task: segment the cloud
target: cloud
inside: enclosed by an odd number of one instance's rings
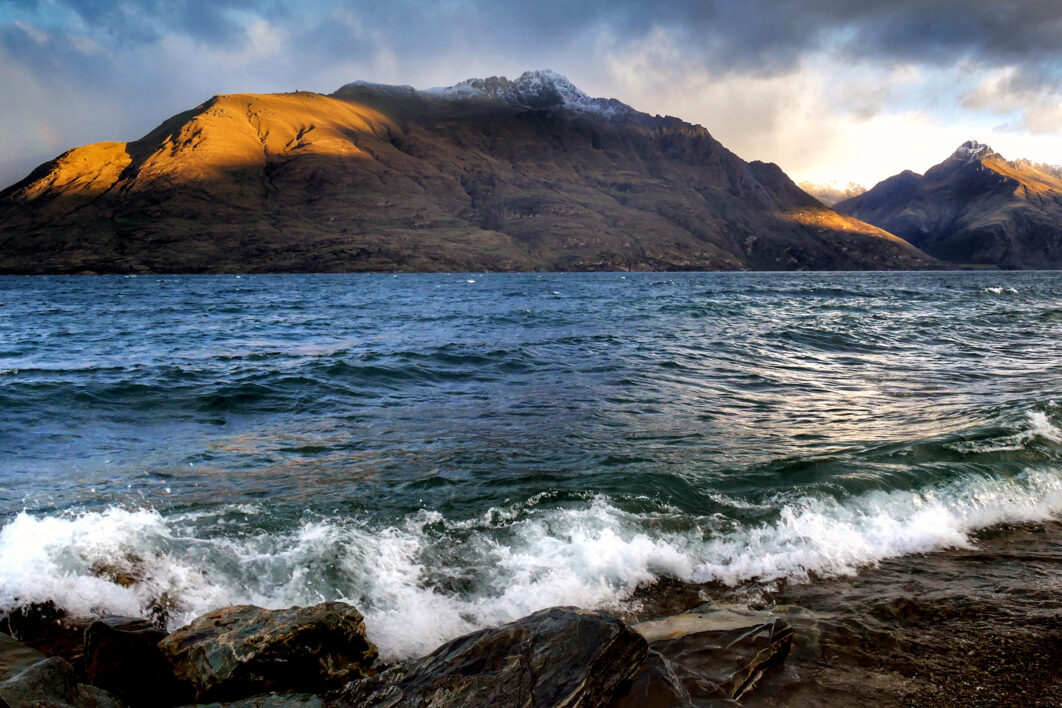
[[[167,34],[180,33],[207,43],[231,45],[245,39],[244,27],[233,15],[237,13],[248,13],[263,17],[276,15],[276,8],[268,3],[258,3],[251,0],[138,0],[8,0],[5,4],[13,6],[16,10],[46,21],[60,21],[72,15],[80,20],[80,27],[90,35],[105,36],[118,46],[157,41]]]
[[[964,132],[984,131],[1003,122],[1012,133],[1057,134],[1062,96],[1062,4],[1052,0],[741,0],[400,0],[385,2],[320,0],[286,3],[276,0],[0,0],[0,56],[3,60],[7,110],[0,118],[0,143],[7,166],[0,164],[0,182],[11,182],[24,164],[49,158],[39,140],[26,140],[32,115],[66,147],[84,141],[137,137],[169,115],[221,92],[306,89],[327,92],[358,78],[423,87],[453,83],[467,78],[549,67],[567,74],[590,93],[617,97],[645,111],[670,113],[703,124],[743,156],[770,159],[808,177],[821,174],[824,155],[839,156],[856,140],[889,135],[902,124],[929,136],[946,124]]]
[[[421,45],[431,52],[456,37],[480,44],[499,44],[527,49],[537,46],[559,47],[605,28],[620,41],[640,41],[662,29],[672,32],[714,66],[779,72],[806,52],[833,47],[850,57],[894,61],[955,61],[973,55],[1011,64],[1036,63],[1062,56],[1062,5],[1052,0],[897,0],[884,3],[877,0],[675,0],[540,0],[532,4],[521,0],[394,0],[387,2],[311,0],[293,5],[259,0],[5,0],[17,13],[44,16],[62,9],[77,16],[88,32],[103,32],[120,41],[153,41],[167,34],[179,33],[210,44],[229,44],[244,40],[249,17],[283,23],[308,22],[337,11],[362,18],[362,24],[374,26],[407,51]]]
[[[1009,122],[1000,127],[1009,131],[1025,131],[1035,134],[1057,134],[1062,132],[1062,94],[1057,86],[1048,86],[1032,80],[1013,67],[991,72],[976,87],[962,96],[962,105],[970,110],[985,111],[1014,118]]]

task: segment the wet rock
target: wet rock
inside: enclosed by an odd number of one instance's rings
[[[283,694],[272,693],[263,694],[232,702],[205,704],[198,704],[193,708],[323,708],[323,702],[321,698],[313,694],[298,693],[294,694]]]
[[[143,560],[135,554],[126,554],[123,558],[109,562],[98,561],[91,566],[90,571],[96,576],[107,580],[121,587],[128,588],[144,580]]]
[[[57,656],[63,658],[72,664],[79,677],[83,677],[83,668],[82,657],[85,629],[95,619],[90,617],[69,616],[65,610],[51,601],[40,603],[32,603],[16,607],[4,613],[0,618],[0,631],[4,631],[20,642],[41,652],[46,656]]]
[[[103,688],[131,706],[170,706],[191,701],[193,697],[191,686],[176,679],[173,668],[163,655],[157,644],[167,635],[150,621],[137,618],[110,616],[93,622],[85,632],[84,646],[85,672],[89,684]]]
[[[23,706],[30,706],[39,701],[54,704],[76,705],[78,701],[78,684],[73,668],[69,663],[58,657],[43,657],[38,661],[33,663],[0,683],[0,696],[12,708]]]
[[[593,612],[570,608],[550,608],[498,628],[485,629],[446,643],[428,656],[399,664],[376,676],[352,683],[325,703],[336,708],[356,706],[430,706],[437,708],[477,705],[542,707],[565,706],[586,708],[609,705],[621,686],[644,664],[649,650],[644,639],[620,620],[604,612]]]
[[[78,699],[73,708],[124,708],[124,704],[114,696],[103,689],[95,686],[84,684],[78,684]]]
[[[18,606],[4,612],[0,617],[0,630],[10,635],[17,640],[22,641],[29,637],[36,636],[67,615],[66,611],[51,600],[44,602],[30,603]]]
[[[366,638],[363,617],[354,607],[334,601],[306,608],[295,607],[283,610],[269,610],[247,605],[223,608],[202,616],[163,639],[159,645],[163,655],[172,666],[178,679],[188,682],[194,687],[197,700],[234,700],[269,691],[323,692],[369,674],[377,655],[376,647]]]
[[[635,677],[631,689],[658,693],[670,686],[676,695],[707,701],[721,698],[740,699],[755,688],[767,670],[783,663],[792,646],[793,628],[785,621],[768,613],[733,607],[725,608],[710,608],[638,624],[633,627],[665,661],[649,662],[643,671],[651,675]],[[638,705],[629,693],[625,705]]]
[[[78,683],[76,674],[70,663],[59,657],[46,657],[39,652],[16,641],[7,635],[0,634],[0,705],[5,705],[9,708],[38,708],[45,706],[52,708],[121,708],[121,703],[101,689]]]
[[[15,675],[35,664],[47,658],[41,653],[29,647],[6,634],[0,633],[0,682],[5,681]]]
[[[720,708],[741,706],[722,687],[669,660],[656,651],[650,651],[648,660],[633,678],[610,708],[671,708],[677,706],[695,706],[699,708]]]

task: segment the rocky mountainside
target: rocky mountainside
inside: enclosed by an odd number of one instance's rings
[[[0,273],[131,272],[402,271],[669,269],[883,269],[932,267],[935,261],[890,233],[830,210],[798,188],[776,165],[740,160],[702,128],[674,118],[645,115],[615,100],[590,98],[558,74],[530,71],[514,81],[494,77],[426,91],[358,82],[327,96],[310,93],[218,96],[169,120],[134,143],[98,143],[68,151],[0,194]]]
[[[1007,267],[1062,268],[1062,169],[1025,160],[1008,161],[989,147],[973,140],[961,145],[950,157],[921,175],[907,171],[883,181],[864,194],[836,204],[838,210],[878,226],[904,238],[933,256],[953,263],[1002,265]]]
[[[867,191],[862,185],[852,182],[843,185],[835,181],[819,183],[815,183],[807,181],[803,181],[797,184],[801,189],[810,194],[826,205],[832,207],[842,201],[861,195]]]

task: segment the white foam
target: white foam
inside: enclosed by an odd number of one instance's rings
[[[984,294],[994,294],[998,295],[1005,294],[1018,294],[1017,288],[1009,287],[996,286],[994,287],[985,287],[980,291]]]
[[[120,509],[54,516],[18,515],[0,530],[0,604],[51,599],[76,613],[105,612],[140,615],[163,593],[177,603],[170,622],[174,627],[218,606],[248,602],[273,608],[336,599],[351,602],[364,611],[370,636],[390,658],[422,654],[449,639],[479,627],[508,621],[548,606],[620,607],[636,588],[666,576],[694,582],[790,579],[805,580],[811,575],[845,575],[886,558],[970,544],[973,531],[1002,522],[1043,520],[1062,513],[1062,473],[1041,468],[1013,477],[970,477],[922,491],[873,492],[841,501],[829,498],[778,499],[781,513],[775,522],[746,526],[707,516],[681,530],[684,517],[672,508],[645,515],[625,512],[600,495],[568,509],[553,506],[542,496],[470,519],[449,521],[436,512],[422,511],[391,527],[375,528],[360,520],[332,518],[309,519],[284,532],[255,532],[251,525],[264,517],[230,507],[208,513],[163,516],[155,511]],[[97,575],[101,563],[138,570],[144,578],[126,589]]]
[[[960,452],[985,453],[1023,450],[1032,441],[1038,438],[1057,443],[1062,441],[1062,431],[1052,423],[1047,413],[1042,411],[1027,411],[1026,416],[1026,424],[1016,432],[1005,436],[984,440],[961,441],[950,443],[946,446]]]
[[[1058,443],[1062,441],[1062,430],[1052,424],[1047,414],[1042,411],[1031,411],[1027,414],[1029,422],[1029,432],[1034,436],[1038,436],[1050,441]]]

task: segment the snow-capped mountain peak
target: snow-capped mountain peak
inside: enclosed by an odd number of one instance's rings
[[[578,88],[564,76],[551,70],[527,71],[513,81],[504,77],[472,78],[451,86],[428,89],[426,93],[453,100],[493,99],[516,106],[540,110],[555,109],[565,109],[580,113],[596,114],[609,118],[623,117],[634,112],[632,108],[614,99],[592,98]]]
[[[990,147],[986,144],[973,140],[968,140],[961,145],[952,155],[952,159],[958,160],[965,163],[998,154]]]

